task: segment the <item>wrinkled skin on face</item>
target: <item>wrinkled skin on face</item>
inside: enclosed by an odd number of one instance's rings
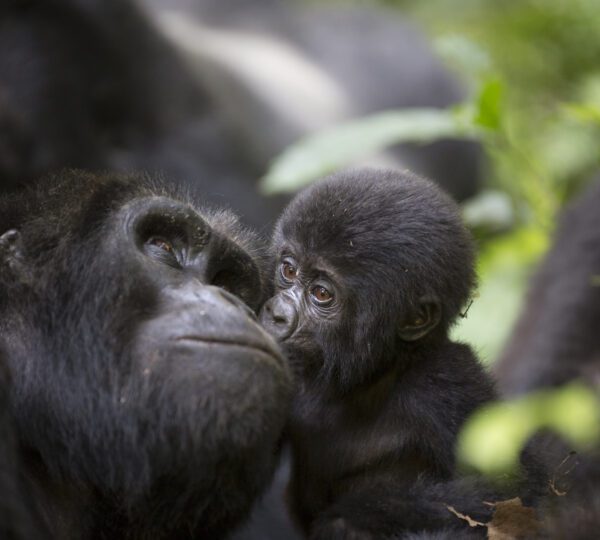
[[[239,227],[234,217],[224,212],[201,211],[188,200],[147,179],[115,176],[98,177],[73,171],[45,181],[37,190],[2,201],[0,215],[0,282],[1,336],[14,377],[12,410],[39,507],[58,538],[91,537],[101,522],[103,534],[128,537],[183,538],[195,536],[220,537],[244,517],[270,478],[287,407],[289,391],[289,372],[273,339],[259,326],[254,313],[264,298],[263,258],[255,238]]]

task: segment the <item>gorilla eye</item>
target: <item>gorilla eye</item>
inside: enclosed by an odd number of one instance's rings
[[[293,265],[290,261],[284,261],[281,266],[281,274],[285,281],[290,282],[294,280],[297,277],[298,273],[297,267]]]
[[[313,287],[310,292],[312,297],[318,304],[323,305],[329,304],[333,299],[333,294],[328,289],[320,285],[316,285],[318,286]]]
[[[148,254],[159,261],[175,268],[181,268],[181,264],[179,260],[176,252],[172,243],[164,238],[156,236],[157,237],[152,236],[146,240],[145,244]]]
[[[153,237],[149,239],[145,242],[149,245],[154,246],[172,255],[174,251],[171,243],[164,239],[159,237]]]

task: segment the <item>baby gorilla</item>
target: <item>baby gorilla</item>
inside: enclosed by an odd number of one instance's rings
[[[458,429],[473,410],[495,396],[492,383],[468,346],[450,341],[447,332],[469,297],[475,281],[473,246],[453,201],[432,183],[406,172],[362,170],[327,178],[304,191],[291,202],[276,225],[272,248],[276,258],[275,295],[262,307],[261,322],[279,340],[295,371],[297,388],[289,425],[294,468],[289,489],[291,511],[306,534],[313,538],[398,538],[407,533],[460,527],[464,524],[441,503],[454,504],[454,447]]]

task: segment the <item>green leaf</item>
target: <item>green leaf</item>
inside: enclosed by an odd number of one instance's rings
[[[470,418],[463,428],[459,437],[457,456],[460,462],[488,474],[494,475],[507,473],[517,468],[521,450],[528,439],[540,429],[549,428],[566,438],[577,450],[585,450],[600,441],[600,401],[594,391],[579,383],[573,383],[556,390],[542,390],[511,401],[495,403],[483,407]]]
[[[481,88],[477,99],[475,116],[474,120],[476,125],[493,130],[499,130],[501,123],[503,90],[503,86],[500,80],[495,77],[486,81]]]
[[[437,53],[445,60],[459,67],[467,74],[481,74],[491,71],[492,63],[488,53],[478,44],[464,35],[454,33],[441,36],[434,40],[434,47]]]
[[[424,143],[443,138],[474,138],[477,134],[466,118],[461,108],[448,109],[412,109],[389,111],[346,123],[302,139],[287,149],[275,160],[260,186],[263,193],[293,192],[320,177],[372,155],[393,144],[405,142],[419,142]]]
[[[469,309],[466,317],[459,320],[457,325],[452,329],[452,339],[468,343],[476,349],[479,356],[485,364],[492,364],[501,350],[521,309],[532,265],[546,250],[548,243],[548,233],[540,228],[520,228],[486,243],[480,252],[477,266],[479,281],[478,293]]]
[[[594,104],[583,104],[574,103],[570,104],[564,104],[563,109],[567,115],[576,120],[583,123],[588,123],[598,125],[600,125],[600,105]]]

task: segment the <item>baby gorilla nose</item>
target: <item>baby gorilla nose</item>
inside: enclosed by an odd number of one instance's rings
[[[283,341],[289,337],[295,330],[297,323],[297,311],[292,303],[281,296],[277,295],[265,303],[260,313],[260,322],[269,333],[279,341]]]

